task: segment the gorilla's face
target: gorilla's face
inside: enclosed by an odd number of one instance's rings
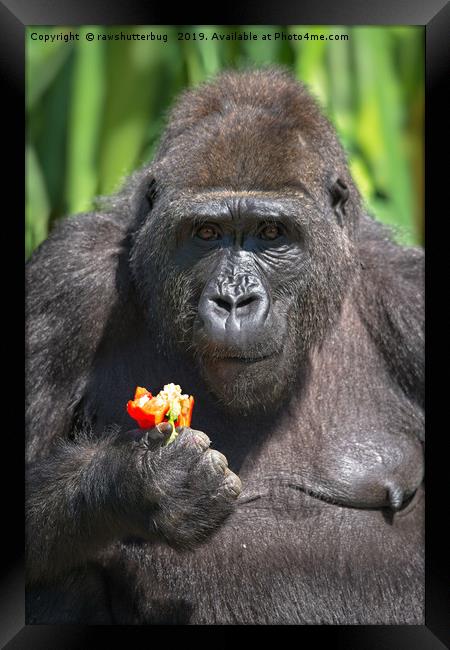
[[[295,312],[296,291],[288,291],[301,265],[302,254],[302,237],[288,217],[289,201],[281,202],[257,193],[229,193],[202,198],[195,204],[195,217],[181,235],[176,256],[177,263],[182,265],[184,260],[192,262],[201,281],[195,317],[192,324],[192,342],[202,373],[213,391],[224,403],[242,408],[255,403],[271,403],[295,368],[296,348],[288,343],[293,340],[293,328],[288,315]]]
[[[346,288],[351,262],[350,243],[333,214],[331,193],[323,197],[329,204],[327,211],[306,190],[299,187],[279,195],[267,192],[217,191],[177,194],[154,212],[156,217],[146,236],[161,239],[165,222],[166,244],[160,247],[158,282],[158,296],[154,292],[151,304],[157,306],[159,317],[155,325],[164,332],[164,344],[177,342],[184,350],[188,349],[210,389],[223,404],[235,409],[272,408],[293,381],[310,347],[322,338],[326,329],[337,316]]]

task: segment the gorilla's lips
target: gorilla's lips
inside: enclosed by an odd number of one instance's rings
[[[277,356],[277,352],[263,355],[244,356],[238,355],[230,355],[218,356],[214,359],[218,362],[230,363],[235,364],[251,364],[273,358]]]
[[[285,329],[283,322],[276,322],[279,337],[274,337],[271,327],[274,323],[271,318],[259,328],[255,329],[243,327],[239,328],[211,328],[205,320],[198,318],[193,322],[193,336],[192,343],[197,355],[208,360],[214,360],[249,363],[254,363],[278,355],[280,351],[280,339]]]
[[[204,355],[202,358],[202,365],[207,377],[217,386],[217,382],[228,387],[235,382],[239,377],[242,381],[246,376],[248,381],[256,381],[255,372],[257,376],[264,373],[268,366],[273,365],[273,360],[279,356],[279,352],[273,352],[266,354],[255,354],[250,356],[238,354],[215,354],[210,356]]]

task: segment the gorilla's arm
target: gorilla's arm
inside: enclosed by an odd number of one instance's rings
[[[66,221],[33,256],[27,268],[27,482],[26,503],[28,577],[29,581],[50,580],[91,558],[107,543],[128,535],[166,542],[177,548],[189,548],[200,542],[215,530],[231,511],[240,487],[239,480],[227,467],[226,458],[209,448],[210,441],[205,434],[186,428],[170,446],[163,446],[168,430],[122,432],[118,426],[95,441],[88,429],[73,431],[76,406],[82,398],[88,373],[91,367],[111,309],[121,305],[124,314],[133,307],[127,301],[128,289],[126,276],[116,277],[123,234],[113,220],[101,215],[84,215]]]
[[[111,541],[133,532],[133,517],[125,509],[138,503],[137,483],[131,480],[136,473],[131,466],[127,477],[126,454],[115,448],[110,440],[94,443],[61,443],[46,457],[30,464],[27,468],[26,495],[26,522],[27,576],[29,581],[42,579],[50,580],[92,558],[101,547]]]
[[[130,288],[127,276],[117,281],[118,266],[126,232],[109,215],[83,214],[63,221],[54,230],[51,236],[35,251],[26,268],[26,405],[27,430],[26,457],[28,462],[46,455],[56,439],[67,439],[72,432],[74,414],[86,388],[89,371],[108,322],[109,313],[119,303],[125,311]]]
[[[227,467],[226,459],[218,452],[209,449],[210,441],[204,433],[188,429],[180,429],[178,438],[167,447],[163,445],[172,427],[166,424],[145,432],[138,430],[114,435],[97,442],[60,443],[48,457],[32,463],[27,469],[26,512],[27,577],[29,582],[51,580],[94,557],[100,550],[113,541],[130,536],[152,541],[165,542],[178,549],[193,548],[209,536],[232,511],[234,501],[240,490],[240,481]]]

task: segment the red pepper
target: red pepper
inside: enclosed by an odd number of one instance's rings
[[[176,427],[186,426],[189,427],[191,423],[192,415],[194,404],[194,397],[190,396],[188,399],[183,401],[181,413],[175,424]]]
[[[148,390],[137,386],[134,399],[127,402],[127,411],[131,417],[137,421],[140,428],[152,428],[164,421],[164,418],[170,407],[169,403],[161,405],[160,400],[156,400]],[[149,398],[144,404],[140,405],[138,401],[145,396]]]
[[[169,401],[161,403],[161,394],[155,397],[146,389],[142,387],[137,387],[135,393],[134,399],[127,402],[127,411],[130,416],[137,421],[139,427],[144,429],[151,428],[164,421],[168,421],[166,417],[172,406]],[[181,404],[181,413],[177,419],[173,424],[174,427],[185,426],[190,426],[194,403],[194,399],[191,395],[189,398],[183,400]],[[141,404],[138,403],[144,397],[149,398]]]
[[[151,392],[147,391],[147,389],[138,386],[136,389],[135,394],[134,400],[137,400],[146,395],[147,396],[151,399],[153,397]]]

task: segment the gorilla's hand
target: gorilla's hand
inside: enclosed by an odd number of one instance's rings
[[[27,557],[29,580],[50,580],[93,558],[111,542],[135,536],[151,541],[163,541],[180,550],[193,548],[214,532],[231,512],[241,487],[239,478],[229,470],[224,455],[209,449],[210,441],[204,433],[181,427],[175,441],[165,446],[172,429],[170,425],[162,424],[152,430],[131,430],[93,442],[83,438],[73,442],[60,442],[49,456],[30,464],[27,469]]]
[[[123,433],[117,441],[128,464],[126,476],[127,486],[125,491],[130,528],[146,539],[160,540],[179,550],[192,548],[207,538],[224,520],[232,511],[237,497],[242,489],[239,478],[229,470],[225,456],[218,451],[209,449],[210,440],[203,432],[184,427],[176,429],[179,435],[171,444],[165,445],[172,429],[168,423],[163,423],[150,430],[134,430]]]

